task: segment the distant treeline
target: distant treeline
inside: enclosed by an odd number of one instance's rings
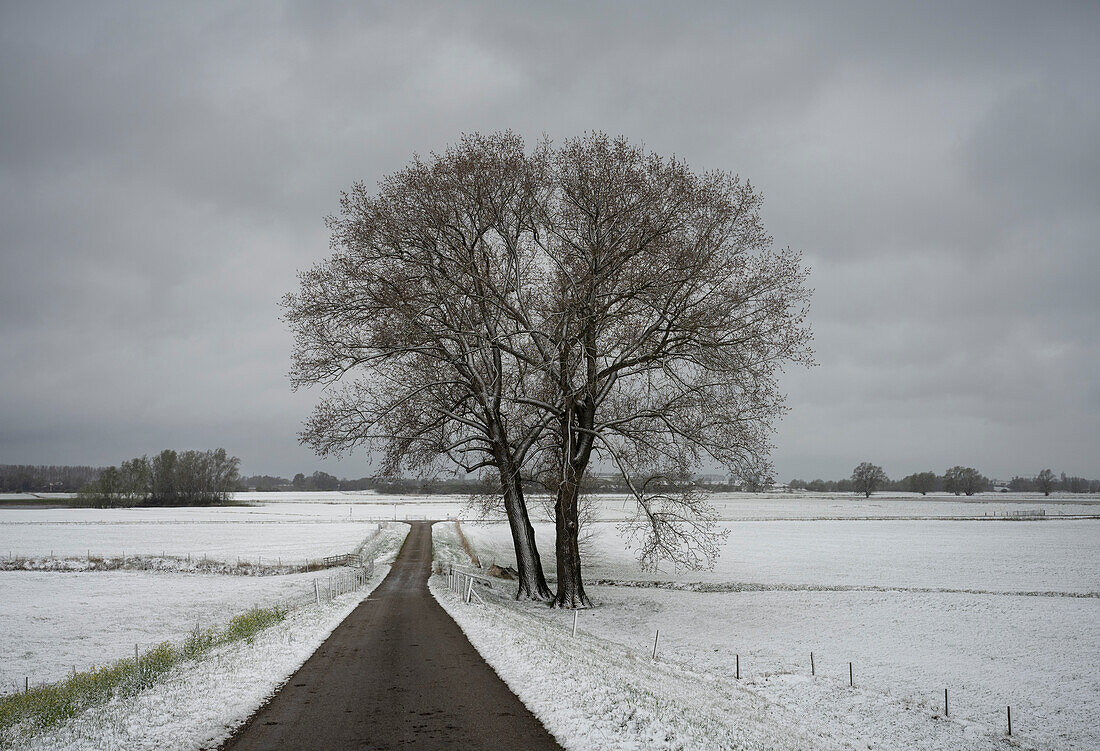
[[[143,457],[109,468],[82,466],[0,464],[0,492],[16,493],[84,491],[85,503],[97,498],[112,505],[183,505],[224,502],[231,491],[372,491],[384,494],[477,494],[497,492],[497,483],[490,479],[435,478],[431,479],[371,477],[344,479],[319,471],[296,474],[292,479],[268,475],[237,476],[238,458],[226,456],[224,449],[202,452],[165,450],[151,460]],[[1000,487],[1016,492],[1100,493],[1100,481],[1044,470],[1034,477],[1016,477],[1001,487],[975,470],[969,471],[962,482],[934,472],[915,473],[896,480],[887,479],[875,490],[902,492],[990,492]],[[771,478],[722,479],[695,479],[694,484],[716,491],[743,491],[758,492],[777,489]],[[790,480],[788,489],[818,492],[858,492],[856,480],[849,478],[838,480]],[[584,490],[590,493],[630,492],[621,479],[591,475],[585,479]],[[540,487],[525,482],[526,492],[539,492]],[[661,489],[671,489],[687,483],[669,483]]]
[[[372,491],[383,494],[482,494],[499,492],[499,485],[495,479],[429,478],[364,477],[356,479],[341,479],[325,472],[317,471],[308,476],[303,473],[296,474],[293,479],[266,475],[245,476],[239,481],[243,490],[266,491]],[[583,490],[590,493],[607,492],[629,492],[629,488],[622,480],[589,475],[582,483]],[[651,490],[665,490],[682,486],[687,483],[653,484],[648,485]],[[544,488],[533,482],[524,482],[525,492],[545,492]]]
[[[1080,477],[1068,476],[1063,472],[1058,479],[1053,479],[1049,485],[1049,491],[1056,491],[1072,493],[1100,493],[1100,479],[1088,479]],[[1014,477],[1008,484],[1009,490],[1023,492],[1045,492],[1046,482],[1038,478]]]
[[[0,492],[7,493],[56,492],[75,492],[98,477],[101,468],[88,466],[36,465],[20,465],[0,464]]]
[[[885,479],[875,490],[926,493],[950,492],[969,495],[979,492],[990,492],[1000,488],[1014,492],[1041,492],[1048,495],[1052,492],[1079,493],[1100,493],[1100,480],[1066,476],[1064,472],[1057,476],[1049,469],[1044,470],[1034,477],[1014,477],[1005,485],[995,485],[993,481],[972,468],[951,468],[966,471],[962,477],[949,471],[943,475],[932,472],[915,473],[896,480]],[[839,480],[811,480],[792,479],[788,484],[790,489],[817,492],[861,492],[856,479],[848,478]]]
[[[97,478],[80,489],[78,497],[81,504],[102,507],[135,506],[178,506],[219,504],[229,501],[229,493],[239,488],[238,477],[239,458],[228,456],[224,448],[201,451],[190,450],[184,451],[164,450],[150,459],[144,456],[123,462],[120,466],[101,469]]]
[[[497,483],[484,480],[469,480],[457,478],[433,479],[364,477],[356,479],[341,479],[325,472],[317,471],[308,476],[303,473],[296,474],[293,479],[266,475],[243,476],[238,483],[242,490],[269,491],[369,491],[388,494],[473,494],[493,492],[497,489]]]

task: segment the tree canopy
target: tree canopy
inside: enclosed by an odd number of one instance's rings
[[[496,471],[520,569],[520,596],[548,597],[523,495],[523,478],[537,479],[555,498],[557,605],[584,606],[578,541],[580,489],[593,464],[618,470],[635,498],[638,514],[624,529],[646,565],[709,566],[721,540],[710,508],[698,493],[654,491],[708,461],[740,476],[768,473],[772,422],[785,410],[777,374],[786,363],[810,363],[807,276],[797,252],[773,249],[758,214],[763,199],[748,182],[726,172],[694,173],[685,163],[599,133],[527,149],[513,133],[466,136],[442,154],[433,154],[382,180],[376,193],[357,183],[342,199],[340,215],[329,219],[334,255],[301,275],[300,291],[284,298],[285,316],[296,336],[291,384],[324,386],[325,392],[300,438],[322,455],[366,447],[379,453],[386,473],[451,465],[464,472]]]

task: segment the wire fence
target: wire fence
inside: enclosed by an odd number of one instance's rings
[[[480,606],[496,605],[495,600],[507,597],[496,588],[505,582],[501,580],[492,578],[459,566],[449,565],[444,573],[450,590],[459,594],[465,604]],[[735,652],[733,669],[731,677],[736,681],[746,680],[790,671],[784,668],[770,671],[745,671],[743,676],[740,654]],[[651,647],[646,648],[651,660],[660,660],[661,631],[655,628]],[[810,651],[806,660],[809,675],[816,678],[819,674],[820,656]],[[942,704],[930,706],[933,711],[941,710],[944,718],[950,717],[948,687],[943,687]],[[570,627],[571,637],[586,636],[583,631],[579,631],[581,610],[574,610]],[[848,685],[851,689],[857,689],[855,661],[846,661]],[[1013,735],[1012,706],[1006,705],[1003,717],[1006,722],[1005,733],[1008,737]]]
[[[254,609],[275,608],[288,612],[311,605],[319,605],[330,602],[340,596],[359,590],[371,583],[376,573],[376,560],[361,553],[348,553],[324,558],[324,568],[329,569],[329,574],[314,577],[309,584],[298,586],[293,594],[270,601],[264,606],[255,603]],[[38,686],[55,683],[57,679],[33,682],[30,675],[22,675],[20,681],[6,675],[2,682],[3,689],[0,693],[28,692]],[[357,548],[361,550],[382,531],[378,530]],[[135,642],[134,649],[135,660],[139,659],[141,645]],[[77,675],[77,666],[72,665],[72,675]],[[199,632],[200,624],[196,622],[195,632]]]

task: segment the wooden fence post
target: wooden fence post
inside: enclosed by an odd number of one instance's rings
[[[659,637],[659,629],[657,629],[655,633],[655,637],[654,642],[652,653],[652,659],[656,659]]]
[[[854,677],[852,664],[850,661],[849,665],[850,675],[850,686],[854,687]]]
[[[813,652],[811,650],[810,654],[811,668],[811,676],[815,675],[815,668]]]

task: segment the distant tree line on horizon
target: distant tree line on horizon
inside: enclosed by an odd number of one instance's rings
[[[89,466],[0,464],[0,492],[7,493],[51,492],[75,492],[97,478],[102,468]]]
[[[241,477],[237,484],[240,491],[277,492],[371,491],[389,494],[462,494],[491,492],[496,486],[488,480],[469,480],[457,478],[408,478],[364,477],[353,479],[339,478],[322,471],[316,471],[309,475],[298,473],[291,479],[279,476],[255,475]]]
[[[865,462],[857,466],[848,479],[807,481],[792,478],[788,485],[791,490],[807,490],[813,492],[849,492],[862,493],[866,496],[878,491],[897,492],[911,492],[923,494],[945,492],[968,496],[995,490],[994,482],[972,467],[954,466],[941,475],[931,471],[910,474],[898,480],[891,480],[879,466]],[[1044,469],[1032,477],[1016,476],[1001,488],[1013,492],[1041,492],[1049,496],[1051,492],[1080,493],[1100,493],[1100,480],[1068,476],[1063,472],[1058,477],[1049,469]]]
[[[89,494],[109,489],[108,497],[118,505],[143,502],[152,505],[159,502],[148,487],[143,501],[138,501],[146,461],[150,472],[157,459],[142,457],[112,468],[57,465],[0,465],[0,493],[75,492],[87,487]],[[215,494],[221,503],[233,491],[284,492],[341,491],[372,491],[382,494],[484,494],[496,491],[496,484],[488,479],[466,479],[455,477],[412,478],[367,476],[353,479],[339,478],[321,470],[308,475],[299,472],[292,478],[260,474],[234,477],[229,487]],[[1033,477],[1012,477],[1004,487],[1013,492],[1100,493],[1100,480],[1073,476],[1045,469]],[[929,471],[911,474],[896,480],[879,478],[872,491],[931,493],[956,492],[962,496],[968,492],[956,473],[953,481],[947,475]],[[696,478],[692,483],[713,491],[764,492],[775,488],[772,477],[753,477],[732,479]],[[788,489],[814,492],[862,492],[856,480],[850,477],[838,480],[789,480]],[[621,478],[592,475],[587,478],[583,489],[586,493],[630,492]],[[191,457],[179,458],[187,454],[218,452],[169,452],[177,454],[175,465],[165,456],[161,466],[183,466],[186,473],[199,464]],[[967,474],[972,492],[989,492],[995,489],[991,481],[975,471],[977,478]],[[173,483],[169,481],[158,485],[175,506],[185,496],[171,490]],[[107,470],[106,486],[99,485],[99,477]],[[531,483],[524,489],[537,494],[539,487]],[[194,482],[183,482],[174,486],[195,487]],[[684,484],[668,482],[668,490]]]
[[[99,507],[212,505],[228,502],[230,493],[238,489],[239,458],[227,454],[224,448],[203,451],[189,450],[179,452],[169,449],[164,450],[150,459],[144,456],[123,462],[120,466],[102,468],[96,479],[80,489],[78,499],[79,504]]]

